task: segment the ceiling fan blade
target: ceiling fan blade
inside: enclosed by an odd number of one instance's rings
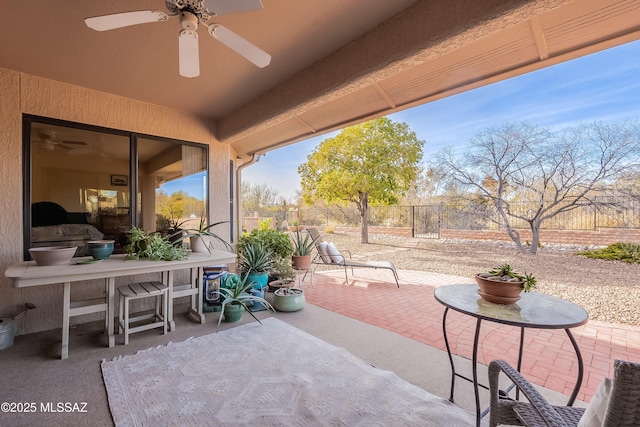
[[[179,74],[189,78],[196,77],[200,74],[199,63],[198,34],[194,31],[188,30],[181,30],[179,37]]]
[[[139,24],[164,21],[168,20],[168,15],[159,11],[149,10],[147,11],[137,11],[120,13],[94,17],[86,18],[85,22],[88,27],[98,31],[103,31],[115,29]]]
[[[208,27],[208,30],[211,35],[222,43],[236,52],[260,68],[263,68],[270,64],[271,56],[259,48],[240,36],[228,29],[220,25],[216,24]]]
[[[81,141],[77,141],[61,140],[60,142],[64,144],[79,145],[85,146],[88,144],[85,142]]]
[[[204,5],[208,11],[217,15],[258,10],[261,10],[263,6],[260,0],[204,0]]]

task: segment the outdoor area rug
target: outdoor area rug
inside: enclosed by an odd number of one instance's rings
[[[473,425],[475,420],[473,416],[445,399],[437,397],[401,379],[392,372],[372,367],[345,350],[329,344],[274,318],[262,319],[263,325],[253,322],[217,333],[149,349],[101,363],[112,416],[116,426],[199,426],[203,425],[238,426],[242,425],[263,426],[464,426]]]

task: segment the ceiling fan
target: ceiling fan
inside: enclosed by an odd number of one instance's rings
[[[38,132],[38,139],[34,141],[41,143],[41,147],[43,150],[52,151],[55,149],[73,150],[75,147],[84,146],[88,145],[82,141],[76,141],[60,140],[55,137],[55,134],[52,130],[50,133]]]
[[[153,10],[125,12],[88,18],[84,19],[87,26],[98,31],[105,31],[140,24],[166,21],[172,16],[179,16],[182,29],[179,33],[179,72],[182,77],[196,77],[200,74],[199,65],[198,38],[197,29],[199,24],[206,27],[210,35],[260,68],[266,67],[271,62],[271,56],[245,39],[223,26],[215,23],[208,23],[212,17],[224,14],[256,10],[262,9],[261,0],[164,0],[169,13]]]

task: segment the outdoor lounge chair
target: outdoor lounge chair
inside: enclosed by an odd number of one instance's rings
[[[348,282],[347,267],[352,269],[357,267],[362,268],[387,269],[392,271],[398,288],[399,286],[398,274],[393,263],[385,261],[357,261],[351,260],[351,253],[346,250],[340,251],[331,244],[327,244],[320,241],[320,235],[317,229],[313,228],[306,229],[314,240],[317,252],[312,262],[317,265],[330,265],[343,267],[345,271],[345,277]],[[343,255],[347,254],[348,258]]]
[[[551,406],[527,380],[516,370],[506,362],[501,360],[495,360],[489,364],[490,410],[490,427],[500,424],[534,426],[551,426],[555,427],[572,426],[577,426],[584,414],[583,424],[588,421],[600,426],[609,427],[640,426],[640,364],[616,360],[614,366],[614,377],[611,383],[603,382],[593,397],[587,408],[577,408],[566,406]],[[502,371],[523,394],[528,401],[518,401],[507,398],[498,388],[499,376]]]

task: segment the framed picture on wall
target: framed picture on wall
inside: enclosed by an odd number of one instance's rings
[[[128,176],[126,175],[111,175],[111,185],[116,186],[127,186],[128,184]]]

